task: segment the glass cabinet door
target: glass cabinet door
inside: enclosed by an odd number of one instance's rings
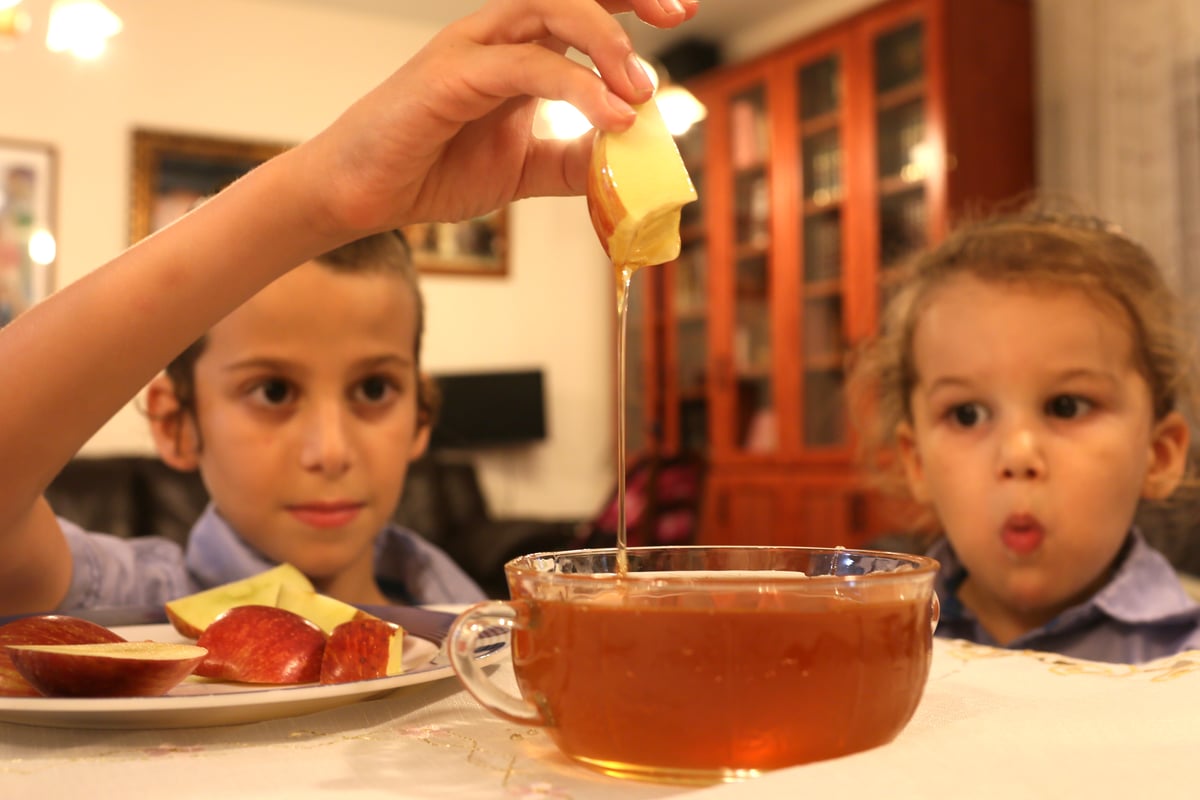
[[[797,74],[799,155],[797,180],[800,186],[799,220],[801,269],[799,309],[802,369],[800,427],[803,448],[816,448],[839,445],[845,440],[842,407],[844,337],[843,332],[844,291],[842,242],[844,227],[843,203],[845,194],[843,175],[844,64],[841,55],[835,52],[800,67]]]
[[[927,244],[929,227],[926,179],[932,155],[926,137],[926,88],[925,81],[926,39],[924,22],[916,19],[884,32],[874,40],[874,80],[877,146],[878,244],[882,309],[890,295],[889,288],[894,285],[894,268],[900,260]]]
[[[733,398],[736,449],[758,453],[775,451],[778,445],[776,427],[772,377],[771,278],[769,257],[771,216],[768,159],[770,147],[765,86],[757,85],[735,96],[730,105],[730,142],[733,185],[733,281],[734,303],[732,357],[735,392]]]

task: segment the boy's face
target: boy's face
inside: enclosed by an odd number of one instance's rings
[[[959,594],[988,627],[989,618],[1025,621],[1016,628],[1032,629],[1100,588],[1125,537],[1140,496],[1165,496],[1178,482],[1188,429],[1177,413],[1156,424],[1148,385],[1136,368],[1129,323],[1114,309],[1100,307],[1082,291],[1043,286],[1009,286],[960,275],[932,294],[915,330],[912,346],[918,380],[911,397],[913,421],[898,430],[902,454],[914,494],[931,504],[969,575]]]
[[[273,560],[290,562],[315,580],[320,587],[344,573],[370,578],[374,539],[390,517],[399,501],[408,462],[422,453],[428,433],[417,420],[416,309],[414,294],[401,277],[378,273],[344,274],[310,262],[281,277],[212,328],[204,351],[195,364],[196,412],[201,440],[197,462],[218,511],[247,542]]]

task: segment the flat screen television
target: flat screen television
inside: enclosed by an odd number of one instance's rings
[[[546,433],[543,375],[541,370],[514,370],[510,371],[438,374],[433,376],[442,393],[442,406],[431,435],[430,447],[436,449],[468,449],[518,445],[544,440]]]

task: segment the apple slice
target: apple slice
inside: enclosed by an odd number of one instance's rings
[[[270,684],[291,684],[315,682],[319,680],[327,634],[314,623],[291,611],[266,605],[240,605],[225,611],[204,629],[196,643],[209,652],[194,672],[204,677],[251,683]]]
[[[585,193],[593,226],[606,252],[618,270],[632,269],[669,262],[678,257],[680,250],[679,226],[682,206],[697,199],[697,194],[672,136],[666,126],[655,102],[651,100],[637,107],[637,117],[630,129],[617,133],[596,132]]]
[[[244,579],[224,584],[170,601],[165,604],[165,611],[169,621],[180,634],[191,639],[197,639],[209,624],[222,613],[236,606],[249,605],[274,605],[281,586],[288,585],[302,590],[313,591],[314,587],[306,576],[290,564],[285,563]]]
[[[124,638],[103,626],[87,620],[65,615],[48,614],[20,618],[0,626],[0,696],[40,696],[39,692],[14,666],[4,645],[93,644],[107,642],[124,642]]]
[[[320,626],[327,634],[331,634],[338,625],[355,619],[376,618],[372,615],[352,605],[323,594],[289,585],[281,585],[274,605],[296,613]]]
[[[322,684],[341,683],[383,677],[402,673],[403,629],[399,626],[374,617],[349,620],[339,625],[333,630],[325,647],[321,665],[320,680]]]
[[[134,697],[163,695],[189,675],[207,654],[201,646],[175,643],[122,641],[84,644],[6,645],[14,666],[41,694],[50,697]]]

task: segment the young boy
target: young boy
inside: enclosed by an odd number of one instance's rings
[[[654,89],[635,59],[629,39],[608,11],[633,9],[649,23],[670,27],[695,14],[696,1],[606,0],[603,7],[592,0],[496,0],[437,34],[417,55],[314,138],[259,167],[191,213],[26,312],[0,332],[0,507],[0,615],[68,607],[100,578],[72,553],[73,543],[41,495],[46,486],[98,427],[194,340],[212,330],[211,350],[197,358],[196,414],[163,434],[179,438],[179,457],[199,460],[215,497],[237,464],[213,471],[217,460],[252,456],[294,387],[270,374],[288,354],[263,353],[269,380],[251,380],[243,401],[204,394],[240,369],[250,372],[257,362],[224,361],[226,333],[244,324],[263,342],[261,331],[279,319],[275,294],[222,332],[217,322],[288,271],[348,242],[415,222],[470,219],[514,200],[533,195],[580,194],[585,186],[591,137],[567,143],[538,140],[531,131],[538,98],[569,100],[604,130],[626,129],[636,117],[631,104],[648,100]],[[400,286],[376,299],[382,277],[342,286],[348,296],[379,304],[362,336],[379,347],[380,362],[343,384],[344,404],[335,407],[323,392],[296,450],[313,471],[340,472],[338,449],[376,424],[386,427],[404,456],[376,469],[395,473],[422,444],[416,432],[416,345],[406,356],[381,346],[404,332],[388,314],[405,306]],[[329,485],[307,476],[296,496],[282,483],[261,501],[301,539],[343,566],[337,575],[308,560],[320,583],[351,600],[361,596],[367,570],[346,539],[318,532],[373,519],[398,496],[401,479],[393,475],[321,494],[310,489]],[[332,297],[311,325],[349,325],[357,315],[347,297]],[[300,557],[282,535],[280,541],[247,543],[271,548],[262,558]],[[240,535],[252,537],[231,503],[217,508]],[[563,56],[569,45],[590,55],[600,75]],[[169,420],[170,400],[160,388],[150,411]],[[389,371],[413,383],[393,388],[375,377]],[[325,293],[326,286],[300,286],[309,276],[296,271],[297,292]],[[214,426],[228,425],[231,450],[215,440]],[[313,378],[325,390],[334,373],[323,370]],[[168,579],[147,574],[147,585],[168,587]],[[389,397],[405,398],[402,411],[389,409]],[[365,593],[388,593],[386,579]],[[351,409],[367,416],[348,424]],[[346,353],[344,365],[362,354]]]

